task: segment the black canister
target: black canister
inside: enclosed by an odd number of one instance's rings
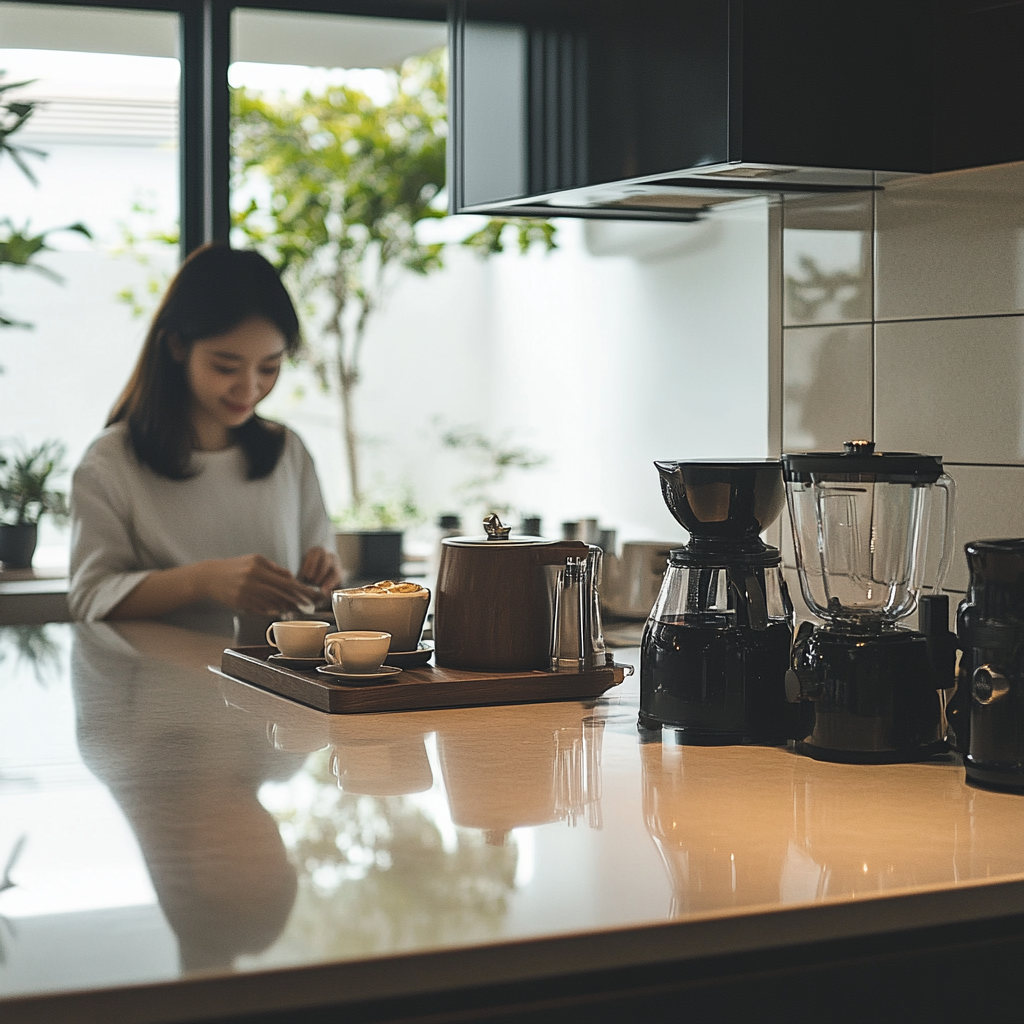
[[[1024,791],[1024,589],[1024,539],[974,541],[964,545],[971,577],[968,593],[958,610],[958,637],[963,651],[955,694],[947,709],[956,748],[964,753],[968,780],[990,786]]]

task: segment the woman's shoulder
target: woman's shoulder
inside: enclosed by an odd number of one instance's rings
[[[75,472],[111,470],[117,467],[127,468],[136,466],[137,462],[132,449],[126,424],[119,422],[105,428],[92,442],[86,450]]]
[[[305,444],[299,435],[291,428],[283,424],[276,423],[273,425],[282,432],[284,437],[284,443],[282,451],[282,458],[294,463],[312,463],[312,458]]]

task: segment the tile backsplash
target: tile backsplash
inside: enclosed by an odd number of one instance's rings
[[[963,543],[976,538],[1024,536],[1024,163],[898,180],[873,193],[785,199],[777,239],[781,247],[781,393],[771,397],[781,411],[781,432],[774,439],[783,451],[835,450],[852,438],[872,438],[881,450],[918,451],[941,456],[957,487],[954,555],[946,583],[954,604],[968,582]],[[786,542],[789,525],[782,523],[783,559],[792,566],[792,544]],[[933,543],[926,574],[933,580],[938,557]]]

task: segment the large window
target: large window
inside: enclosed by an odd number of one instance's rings
[[[14,150],[0,154],[0,244],[8,243],[7,259],[19,260],[18,239],[42,241],[46,245],[24,266],[0,261],[0,313],[10,324],[0,329],[0,443],[7,452],[20,445],[31,448],[53,438],[65,445],[67,466],[73,466],[100,429],[135,360],[144,327],[134,308],[148,303],[149,280],[165,276],[177,262],[177,249],[148,238],[154,223],[176,236],[179,222],[179,19],[174,13],[58,7],[0,2],[0,85],[27,84],[0,93],[4,103],[32,105],[31,115],[6,140]],[[39,568],[66,563],[67,535],[44,516],[35,563]]]

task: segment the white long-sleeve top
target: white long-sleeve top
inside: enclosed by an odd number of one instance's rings
[[[296,574],[306,551],[315,545],[334,551],[334,536],[310,455],[296,434],[286,428],[284,449],[273,472],[261,480],[247,480],[245,455],[238,446],[220,451],[193,453],[195,476],[181,481],[166,479],[139,462],[132,450],[126,426],[122,422],[106,429],[91,445],[74,473],[71,492],[72,538],[68,600],[73,619],[89,621],[104,619],[151,571],[254,553],[262,554]]]

